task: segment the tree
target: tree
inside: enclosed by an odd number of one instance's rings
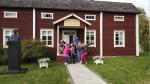
[[[144,9],[140,8],[139,9],[141,13],[139,16],[139,29],[140,27],[139,32],[140,41],[140,45],[142,49],[142,50],[147,51],[149,51],[149,22],[148,17],[147,17],[145,12]]]

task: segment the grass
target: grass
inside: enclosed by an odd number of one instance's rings
[[[70,83],[68,81],[68,75],[66,71],[66,67],[63,65],[62,64],[50,63],[50,65],[48,69],[42,68],[41,70],[38,65],[39,64],[25,64],[21,67],[26,67],[28,68],[28,72],[25,74],[18,74],[4,75],[0,75],[0,83],[5,84],[66,84]],[[0,68],[0,72],[1,71],[5,69],[7,69],[7,66],[1,66]]]
[[[92,62],[91,62],[86,66],[88,67],[92,70],[98,74],[100,74],[108,83],[109,84],[150,84],[150,70],[149,72],[150,66],[150,57],[148,53],[143,53],[142,55],[141,53],[139,57],[131,56],[133,57],[124,57],[108,58],[104,59],[104,65],[96,65]]]

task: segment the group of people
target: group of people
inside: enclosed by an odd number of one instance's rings
[[[87,64],[87,60],[86,60],[88,52],[88,46],[89,46],[93,43],[88,44],[84,44],[80,42],[80,41],[76,36],[76,39],[70,44],[68,44],[62,40],[61,40],[60,44],[61,44],[62,51],[64,56],[65,61],[65,65],[72,63],[75,64],[75,58],[78,57],[78,61],[83,64]]]

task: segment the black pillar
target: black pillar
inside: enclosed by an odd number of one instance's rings
[[[20,41],[8,41],[8,47],[9,45],[8,50],[8,70],[13,70],[11,71],[16,70],[18,70],[16,71],[20,70]]]

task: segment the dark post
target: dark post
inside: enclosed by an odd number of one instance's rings
[[[8,41],[8,70],[13,70],[11,71],[16,70],[18,70],[16,71],[20,70],[20,36],[18,35],[16,30],[14,30],[14,33]]]
[[[20,39],[20,35],[18,35],[17,30],[14,30],[14,34],[10,37],[7,43],[8,47],[8,69],[9,70],[0,72],[0,74],[12,74],[19,73],[23,73],[27,71],[27,69],[22,69],[20,66],[21,62],[20,64],[20,59],[21,53],[20,55],[21,51],[21,46]]]

